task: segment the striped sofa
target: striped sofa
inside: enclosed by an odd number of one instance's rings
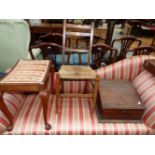
[[[131,58],[125,59],[114,64],[99,69],[95,71],[101,78],[108,79],[127,79],[131,81],[134,86],[137,90],[141,98],[145,105],[146,109],[143,118],[143,123],[98,123],[96,113],[92,113],[92,103],[91,99],[83,98],[60,98],[59,111],[58,115],[55,114],[55,94],[51,94],[48,107],[48,118],[53,128],[49,131],[44,130],[44,124],[42,110],[39,97],[33,94],[28,96],[21,100],[20,96],[17,100],[17,95],[14,95],[10,101],[8,98],[7,103],[8,107],[12,113],[15,113],[14,127],[12,131],[8,133],[5,129],[5,126],[7,126],[7,121],[4,115],[0,114],[0,125],[1,133],[3,130],[3,134],[47,134],[45,135],[52,134],[102,134],[123,134],[127,135],[136,134],[155,134],[155,76],[143,69],[143,64],[146,59],[154,59],[155,57],[149,56],[136,56]],[[76,81],[64,81],[64,91],[69,93],[78,92],[82,92],[84,89],[84,82]],[[92,91],[91,85],[88,83],[87,91]],[[12,105],[13,103],[16,104],[15,109]],[[55,80],[53,83],[55,91]],[[18,111],[18,113],[14,111]]]

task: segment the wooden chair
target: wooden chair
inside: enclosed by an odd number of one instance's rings
[[[57,56],[58,54],[62,54],[62,46],[55,43],[42,43],[42,42],[38,44],[33,46],[30,46],[30,54],[33,59],[35,59],[33,55],[33,54],[32,50],[35,49],[39,48],[41,49],[41,53],[44,60],[51,60],[55,67],[56,68],[57,63],[56,65]]]
[[[44,35],[43,35],[39,37],[39,40],[42,42],[46,42],[55,43],[59,45],[63,45],[62,44],[63,37],[62,34],[58,33],[49,33]],[[66,43],[69,48],[71,46],[71,42],[70,38],[67,38],[67,42]]]
[[[103,64],[108,65],[115,62],[117,57],[117,53],[118,53],[117,49],[115,49],[111,48],[111,46],[104,44],[95,44],[97,45],[93,45],[92,50],[92,60],[91,67],[94,69],[100,68],[102,63],[105,63]]]
[[[55,43],[59,45],[62,45],[62,34],[56,33],[48,33],[44,35],[41,35],[39,38],[39,40],[42,42],[48,42]]]
[[[39,42],[45,42],[48,43],[46,42],[51,43],[55,43],[62,46],[63,37],[62,34],[58,33],[49,33],[44,35],[43,35],[39,37]],[[70,38],[67,38],[66,45],[66,46],[70,47],[71,46],[71,42]],[[69,59],[68,57],[67,62],[69,65],[70,57],[70,53],[66,53],[66,55],[68,55]],[[62,52],[61,53],[62,49],[61,51],[57,53],[58,52],[53,52],[56,54],[61,54]]]
[[[126,58],[128,53],[132,53],[132,56],[139,55],[149,55],[154,52],[155,52],[155,48],[151,46],[140,46],[142,47],[138,47],[132,50],[127,50],[124,55],[123,58]]]
[[[76,41],[76,48],[80,48],[83,47],[88,48],[89,46],[89,42],[90,40],[89,39],[91,38],[87,37],[80,37],[82,38],[77,38]],[[93,38],[93,46],[95,44],[99,44],[107,42],[106,41],[106,39],[96,35],[94,35]],[[82,64],[82,62],[81,57],[82,57],[81,53],[78,53],[78,56],[80,64]]]
[[[76,41],[76,47],[79,48],[80,48],[80,44],[82,41],[85,45],[85,47],[89,47],[89,37],[80,37],[82,38],[77,38]],[[101,37],[97,35],[94,35],[93,38],[93,45],[96,44],[101,43],[105,43],[106,41],[106,39]]]
[[[92,98],[94,103],[93,108],[94,110],[96,107],[96,100],[98,89],[99,78],[98,75],[96,75],[95,71],[90,68],[92,67],[89,66],[91,62],[91,54],[93,39],[94,24],[92,22],[92,25],[80,25],[68,24],[67,25],[66,20],[64,20],[63,29],[63,58],[62,65],[59,71],[56,75],[56,113],[58,113],[58,108],[59,98],[62,97],[88,97]],[[92,93],[87,93],[86,90],[86,83],[85,86],[84,93],[80,94],[75,93],[69,94],[70,93],[66,94],[62,93],[60,95],[60,90],[63,90],[63,81],[69,81],[67,80],[72,81],[76,80],[79,81],[95,81],[95,84],[93,84],[94,88],[94,92]],[[78,53],[88,53],[87,66],[77,65],[65,65],[64,57],[66,50],[67,52]],[[66,38],[67,36],[84,37],[90,37],[89,47],[85,49],[75,49],[66,47]]]
[[[137,47],[140,46],[142,41],[134,37],[130,36],[128,37],[124,37],[117,39],[115,39],[112,41],[112,45],[113,49],[116,42],[120,42],[120,47],[121,45],[120,50],[117,60],[119,60],[123,59],[124,56],[127,50],[130,49],[133,44],[137,43]]]
[[[64,56],[65,52],[78,53],[88,53],[88,66],[90,63],[91,53],[93,41],[94,25],[95,24],[89,25],[82,25],[68,24],[67,25],[66,20],[64,20],[63,33],[63,59],[62,64],[64,64]],[[89,37],[90,39],[89,46],[84,49],[80,49],[76,48],[76,49],[66,47],[66,38],[70,36],[70,37],[73,36],[78,38],[85,37]]]

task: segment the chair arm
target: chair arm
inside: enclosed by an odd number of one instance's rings
[[[131,56],[135,55],[134,54],[134,50],[132,49],[128,49],[126,50],[125,50],[122,57],[123,59],[127,58],[127,54],[132,52],[132,55]]]
[[[30,46],[29,49],[30,55],[32,60],[35,60],[35,58],[32,51],[33,47],[34,46]]]

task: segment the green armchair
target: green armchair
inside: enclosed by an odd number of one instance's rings
[[[0,62],[0,72],[4,72],[7,68],[11,67],[20,59],[29,59],[31,58],[29,53],[30,35],[30,30],[28,25],[26,21],[18,19],[1,19],[0,22]],[[38,50],[34,52],[35,57],[36,56],[39,55],[39,48]]]

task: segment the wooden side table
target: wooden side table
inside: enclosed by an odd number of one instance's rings
[[[99,84],[99,76],[97,75],[96,74],[94,70],[93,70],[88,66],[80,66],[62,65],[59,71],[56,76],[56,113],[58,113],[58,108],[59,98],[62,97],[89,97],[93,99],[93,103],[94,103],[93,109],[95,110],[96,106],[96,100]],[[87,93],[85,92],[80,94],[76,93],[66,94],[64,93],[60,93],[60,89],[61,83],[62,81],[66,81],[67,80],[75,80],[80,81],[78,80],[85,81],[95,81],[94,90],[94,92],[92,93]],[[84,92],[86,90],[85,88]],[[86,89],[86,84],[85,87]]]
[[[15,66],[9,74],[0,81],[0,89],[1,93],[0,98],[0,108],[4,114],[8,117],[10,124],[10,125],[8,128],[8,130],[12,130],[13,126],[13,118],[11,114],[7,108],[4,102],[3,97],[3,93],[6,92],[18,92],[22,93],[29,92],[39,93],[40,98],[41,98],[43,109],[43,113],[45,125],[45,127],[48,131],[49,130],[51,129],[51,125],[48,123],[47,118],[47,108],[48,106],[49,92],[53,89],[49,90],[48,91],[47,85],[50,77],[53,82],[53,80],[54,68],[49,60],[20,60]]]

